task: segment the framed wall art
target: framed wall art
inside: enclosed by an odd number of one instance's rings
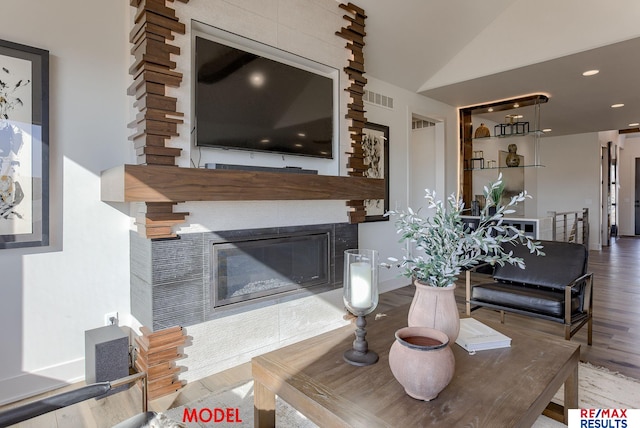
[[[48,96],[49,82],[49,55],[48,51],[11,42],[0,40],[0,249],[23,247],[45,246],[49,244],[49,102]]]
[[[388,126],[371,123],[366,123],[363,130],[363,139],[362,143],[364,154],[364,162],[367,169],[364,177],[373,178],[385,179],[385,199],[365,200],[365,212],[366,210],[365,222],[382,221],[388,221],[389,217],[384,215],[389,209],[389,180],[388,176],[389,162],[389,128]]]

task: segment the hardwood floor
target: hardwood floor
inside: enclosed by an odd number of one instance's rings
[[[640,380],[640,280],[640,238],[622,237],[613,241],[611,246],[599,251],[590,251],[589,270],[594,272],[594,320],[593,345],[588,347],[586,325],[571,339],[581,343],[581,359]],[[21,427],[71,428],[76,427],[108,427],[139,412],[141,407],[141,393],[135,386],[127,391],[99,400],[90,400],[32,419],[16,426]],[[210,394],[244,383],[251,378],[251,369],[248,363],[188,384],[178,393],[152,401],[149,405],[150,410],[162,411],[188,403]],[[563,337],[563,325],[517,315],[507,314],[505,323],[521,326],[525,329],[533,329]],[[381,295],[377,313],[411,302],[414,287],[408,286]],[[473,312],[474,318],[499,321],[499,313],[485,309],[480,309]],[[461,281],[455,293],[461,314],[464,313],[464,287]],[[78,388],[79,384],[70,386],[63,389]],[[14,406],[21,403],[15,403],[0,409]]]

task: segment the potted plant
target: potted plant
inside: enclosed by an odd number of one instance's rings
[[[453,292],[455,288],[455,281],[462,271],[485,262],[502,265],[509,263],[524,268],[523,260],[504,250],[502,244],[526,245],[532,253],[543,255],[541,244],[528,237],[520,230],[512,226],[503,224],[504,216],[514,212],[513,207],[531,196],[525,191],[511,198],[506,205],[497,204],[495,214],[489,214],[489,208],[495,205],[491,195],[504,187],[501,174],[497,181],[484,188],[484,195],[487,200],[491,199],[481,211],[478,224],[474,227],[467,226],[462,218],[465,208],[462,200],[453,195],[448,197],[446,207],[442,200],[436,200],[436,193],[427,189],[425,198],[433,215],[425,218],[410,208],[405,211],[389,211],[388,215],[396,217],[397,233],[401,236],[400,241],[413,243],[415,248],[412,254],[405,255],[400,262],[397,258],[388,258],[403,269],[404,275],[413,279],[416,286],[416,292],[410,308],[408,322],[409,326],[422,326],[434,328],[446,332],[452,344],[456,340],[459,330],[459,315]]]

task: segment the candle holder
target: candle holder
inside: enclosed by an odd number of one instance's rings
[[[376,363],[379,358],[376,353],[368,349],[368,344],[365,338],[366,334],[366,321],[365,316],[370,313],[378,306],[378,255],[376,250],[356,249],[344,251],[344,278],[343,299],[347,310],[357,317],[356,324],[357,328],[355,334],[356,338],[353,343],[353,348],[345,351],[343,358],[347,363],[358,366],[366,366]]]

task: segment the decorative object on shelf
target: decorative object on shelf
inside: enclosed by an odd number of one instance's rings
[[[473,151],[473,157],[470,159],[471,163],[471,169],[483,169],[484,167],[484,162],[483,151]]]
[[[378,305],[378,254],[376,250],[360,249],[351,249],[344,252],[344,275],[343,300],[348,311],[357,317],[356,322],[357,329],[355,334],[356,338],[353,343],[353,348],[345,351],[343,358],[347,363],[358,366],[366,366],[376,363],[379,359],[378,354],[368,349],[368,344],[365,338],[366,334],[366,321],[365,316],[372,312]]]
[[[24,247],[47,246],[49,242],[49,100],[48,96],[49,80],[49,51],[6,41],[0,39],[0,249]]]
[[[484,159],[482,158],[472,158],[471,161],[471,169],[484,169]]]
[[[508,123],[504,123],[506,124],[498,124],[494,126],[494,132],[495,136],[499,137],[502,136],[508,136],[512,134],[513,128],[512,124]]]
[[[481,123],[479,127],[476,130],[474,134],[474,138],[483,138],[490,137],[490,131],[488,127],[483,123]]]
[[[402,273],[416,282],[430,287],[453,288],[454,282],[462,271],[484,262],[503,264],[508,263],[524,268],[523,260],[503,250],[501,245],[508,242],[517,245],[524,245],[537,254],[543,254],[539,243],[526,236],[524,232],[513,226],[501,224],[504,215],[512,212],[512,208],[531,196],[525,191],[515,196],[505,204],[500,204],[493,215],[489,214],[489,208],[497,206],[491,194],[503,186],[502,175],[499,173],[498,180],[485,188],[484,194],[486,203],[480,214],[479,222],[475,230],[466,227],[461,217],[465,208],[462,199],[452,195],[447,198],[447,207],[442,200],[436,200],[435,192],[427,189],[425,198],[432,213],[430,217],[425,218],[410,208],[405,211],[398,210],[390,211],[389,215],[397,216],[395,224],[398,233],[401,237],[400,242],[414,243],[415,247],[405,254],[397,266],[404,269]],[[417,292],[410,309],[409,319],[420,319],[428,327],[435,328],[436,320],[440,323],[442,317],[449,316],[457,319],[443,322],[447,325],[459,325],[459,315],[457,310],[452,313],[441,314],[431,312],[436,305],[431,304],[425,309],[425,296]],[[449,333],[453,343],[459,331]],[[389,258],[390,261],[399,262],[397,258]],[[420,313],[429,313],[429,318]]]
[[[502,150],[499,153],[499,170],[503,177],[504,187],[502,198],[507,199],[522,192],[525,187],[525,167],[524,156],[514,153],[513,154],[518,160],[518,166],[509,166],[507,160],[512,153]],[[518,216],[525,216],[525,202],[513,208],[514,212],[511,215]]]
[[[513,132],[514,134],[523,135],[528,133],[529,131],[529,122],[515,122],[513,125]]]
[[[364,176],[368,178],[376,178],[385,180],[385,199],[368,199],[364,201],[365,207],[365,222],[382,221],[387,221],[388,217],[383,215],[389,210],[389,179],[388,175],[389,165],[389,127],[368,122],[363,129],[363,135],[362,146],[364,154],[364,163],[367,167]]]
[[[518,167],[520,164],[520,159],[518,155],[517,154],[517,145],[515,144],[509,144],[508,147],[508,154],[506,158],[506,163],[507,167]]]
[[[442,390],[449,384],[453,377],[455,368],[455,358],[449,345],[450,341],[446,334],[438,330],[425,327],[405,327],[395,332],[396,339],[392,345],[389,354],[389,365],[392,373],[398,382],[402,385],[409,396],[419,400],[429,401],[435,399]]]
[[[487,168],[496,168],[497,164],[495,160],[489,160],[487,163]]]

